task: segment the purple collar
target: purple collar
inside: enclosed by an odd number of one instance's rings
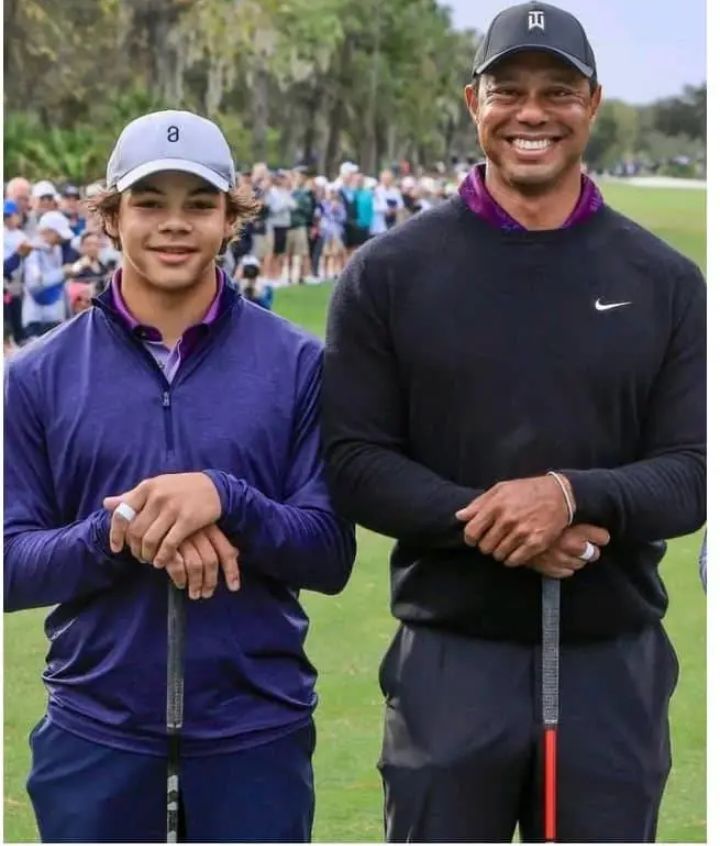
[[[113,275],[111,282],[111,288],[112,304],[115,310],[121,318],[127,329],[143,340],[157,342],[162,342],[162,335],[156,327],[143,325],[133,316],[123,298],[121,290],[122,270],[118,269]],[[220,309],[221,296],[223,288],[223,281],[221,272],[216,269],[216,278],[217,288],[216,295],[207,312],[199,324],[189,327],[184,333],[180,343],[184,341],[188,333],[195,335],[200,327],[210,326],[217,319]]]
[[[527,231],[525,227],[504,210],[491,195],[485,184],[485,164],[479,164],[474,167],[463,181],[458,192],[470,210],[482,218],[493,227],[506,231]],[[570,215],[560,228],[568,228],[588,219],[604,205],[603,197],[597,186],[590,178],[583,174],[581,192],[578,202]]]

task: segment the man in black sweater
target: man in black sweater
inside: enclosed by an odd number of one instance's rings
[[[488,163],[473,170],[455,198],[375,240],[357,253],[338,282],[328,318],[324,395],[325,439],[330,482],[338,506],[350,519],[397,539],[391,559],[392,611],[401,624],[379,672],[388,707],[380,765],[386,794],[386,833],[389,841],[510,841],[517,823],[525,840],[542,840],[539,668],[541,575],[562,579],[558,780],[558,839],[562,841],[652,841],[670,763],[668,704],[679,674],[676,656],[661,623],[668,600],[658,569],[668,538],[698,530],[705,514],[705,285],[697,267],[663,242],[605,205],[597,187],[581,172],[581,159],[601,97],[593,52],[578,20],[545,3],[530,3],[502,11],[491,25],[476,58],[466,100]]]

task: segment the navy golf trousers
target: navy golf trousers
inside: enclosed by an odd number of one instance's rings
[[[380,682],[387,701],[385,731],[379,767],[384,782],[386,835],[389,842],[510,842],[517,825],[525,842],[543,841],[542,737],[540,648],[529,645],[481,640],[426,627],[401,625],[381,666]],[[671,764],[667,708],[678,677],[677,657],[660,623],[638,633],[604,641],[562,645],[560,653],[560,718],[558,736],[558,842],[651,842],[655,837],[659,806]]]
[[[84,740],[44,719],[31,734],[33,761],[28,787],[43,842],[165,842],[166,761],[162,758],[121,751]],[[185,842],[310,842],[314,808],[314,794],[311,758],[315,742],[314,724],[272,742],[235,753],[183,759],[181,763],[181,784],[182,804],[181,839]]]

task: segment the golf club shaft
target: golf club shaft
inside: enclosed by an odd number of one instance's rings
[[[542,713],[544,733],[544,834],[546,842],[555,842],[557,835],[557,730],[559,718],[559,639],[560,605],[560,581],[545,576],[542,581]]]
[[[184,680],[183,666],[185,615],[184,593],[168,580],[168,613],[167,624],[168,628],[166,720],[168,744],[166,819],[166,828],[167,842],[176,844],[178,836],[180,801],[180,736],[183,720],[183,702]]]

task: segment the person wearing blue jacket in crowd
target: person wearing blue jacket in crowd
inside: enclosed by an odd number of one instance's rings
[[[184,717],[181,751],[181,838],[188,842],[302,842],[310,840],[314,803],[312,765],[316,673],[302,648],[309,623],[298,599],[301,589],[337,594],[348,579],[355,553],[354,528],[334,513],[326,487],[318,424],[322,344],[301,329],[240,297],[213,262],[222,245],[254,210],[255,202],[236,189],[232,154],[218,126],[189,112],[165,111],[142,116],[124,128],[108,163],[106,191],[94,199],[94,210],[123,253],[122,267],[89,309],[17,353],[5,374],[5,611],[56,605],[45,622],[50,648],[43,677],[49,698],[47,712],[31,734],[32,764],[28,787],[43,842],[159,842],[165,840],[167,581],[187,590]]]
[[[27,339],[41,336],[64,321],[69,314],[65,286],[66,280],[73,275],[72,264],[80,256],[69,243],[74,236],[65,216],[59,210],[47,211],[39,218],[32,251],[25,260],[22,311],[22,321],[24,334]]]
[[[22,327],[23,261],[32,250],[32,244],[21,227],[21,215],[19,205],[14,200],[4,199],[4,224],[3,244],[4,250],[4,338],[12,337],[14,345],[21,344],[24,337]]]

